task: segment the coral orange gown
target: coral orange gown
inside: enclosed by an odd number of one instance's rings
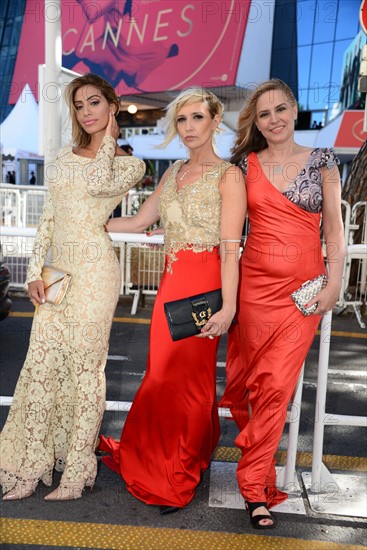
[[[201,179],[176,191],[176,175],[183,161],[176,161],[165,185],[160,200],[160,212],[165,231],[165,243],[167,251],[166,266],[155,302],[151,321],[149,351],[146,374],[129,413],[119,443],[110,438],[101,437],[100,450],[108,452],[113,456],[103,459],[106,465],[121,474],[129,491],[136,497],[148,504],[184,507],[193,499],[203,471],[208,467],[211,455],[217,444],[220,432],[216,398],[216,355],[219,339],[213,339],[192,337],[176,342],[172,341],[164,311],[164,303],[215,289],[221,288],[221,269],[218,249],[220,230],[220,199],[218,184],[225,170],[231,165],[225,162],[205,173]]]
[[[235,444],[243,451],[237,470],[239,487],[245,499],[251,502],[266,502],[270,508],[287,498],[287,494],[276,489],[276,476],[274,455],[283,432],[288,405],[296,384],[303,363],[311,345],[321,316],[303,316],[290,298],[290,294],[306,281],[324,273],[325,269],[320,240],[320,213],[322,205],[322,176],[319,168],[329,168],[339,162],[332,150],[316,149],[311,154],[305,166],[286,192],[282,193],[273,186],[263,173],[255,153],[251,153],[241,164],[246,176],[250,230],[241,260],[241,271],[237,323],[231,330],[228,339],[227,370],[227,386],[220,404],[229,407],[240,431]],[[249,404],[252,413],[249,419]]]

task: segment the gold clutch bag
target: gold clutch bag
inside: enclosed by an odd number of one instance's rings
[[[44,285],[44,287],[46,302],[50,303],[54,305],[59,305],[62,301],[66,293],[71,281],[72,277],[70,273],[60,270],[51,266],[43,266],[41,275]]]
[[[317,277],[302,284],[300,288],[299,288],[290,295],[291,298],[300,311],[302,312],[304,316],[307,316],[314,312],[317,308],[317,303],[308,308],[304,306],[323,289],[327,284],[327,277],[323,274]]]

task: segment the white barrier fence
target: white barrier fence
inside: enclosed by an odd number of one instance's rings
[[[46,187],[42,186],[18,185],[6,184],[0,183],[0,202],[1,224],[5,226],[26,227],[37,227],[42,213],[45,199],[48,191]],[[121,215],[130,215],[136,212],[144,201],[153,191],[138,191],[132,188],[124,198],[121,204]]]
[[[136,314],[139,296],[156,294],[164,266],[165,256],[163,247],[151,248],[146,244],[163,244],[163,235],[148,237],[144,234],[111,233],[110,236],[113,243],[116,248],[116,252],[119,259],[121,271],[121,282],[120,295],[133,295],[131,314]],[[32,252],[33,244],[36,233],[36,228],[10,227],[6,226],[1,228],[1,244],[2,254],[11,272],[11,287],[20,289],[24,288],[28,263]]]
[[[342,208],[345,241],[349,249],[344,268],[343,281],[336,312],[340,313],[352,306],[361,328],[365,328],[360,310],[367,302],[367,256],[364,251],[367,240],[367,201],[359,201],[351,207],[346,201],[342,201]],[[136,313],[139,297],[156,293],[164,264],[164,250],[153,250],[146,247],[143,239],[132,241],[131,236],[119,241],[115,234],[112,238],[116,245],[120,262],[122,279],[121,294],[133,295],[132,314]],[[47,188],[40,186],[16,186],[9,184],[0,184],[0,208],[2,224],[7,227],[24,228],[37,227],[43,208]],[[27,265],[32,247],[34,234],[26,233],[9,234],[3,232],[2,243],[4,247],[3,253],[12,273],[12,286],[20,288],[24,283]],[[121,215],[133,215],[151,192],[132,189],[124,198],[121,205]],[[362,210],[361,238],[356,242],[355,236],[359,226],[356,222]],[[350,284],[353,264],[356,264],[357,281],[352,288]],[[6,253],[6,249],[20,251],[19,255]]]
[[[136,314],[139,298],[146,295],[155,295],[157,291],[164,266],[165,256],[163,248],[153,249],[146,246],[147,241],[152,244],[163,244],[163,236],[157,236],[148,238],[144,235],[115,233],[110,235],[115,247],[120,264],[121,272],[121,282],[120,295],[133,295],[131,314]],[[366,288],[367,243],[347,246],[348,254],[345,262],[342,291],[337,304],[336,313],[340,313],[350,306],[353,308],[361,328],[366,328],[359,309],[367,303]],[[1,228],[1,241],[2,254],[11,272],[11,287],[23,289],[29,260],[32,250],[36,228],[6,227]],[[353,262],[357,262],[357,284],[350,288],[351,267]]]
[[[315,512],[348,516],[367,517],[366,506],[365,479],[356,476],[351,473],[331,473],[323,462],[323,449],[325,426],[350,426],[367,427],[367,416],[342,415],[333,413],[329,414],[326,407],[327,399],[327,386],[332,317],[332,312],[330,311],[324,315],[321,323],[319,355],[316,400],[313,441],[312,466],[311,472],[302,472],[302,478],[311,508]]]

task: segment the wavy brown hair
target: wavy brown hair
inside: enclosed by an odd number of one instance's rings
[[[296,106],[297,102],[290,87],[280,79],[271,79],[260,84],[250,95],[240,113],[238,121],[237,136],[235,143],[232,149],[232,153],[230,161],[235,164],[244,156],[252,152],[258,152],[268,147],[266,140],[256,126],[256,108],[258,99],[266,92],[278,90],[282,92],[285,98],[292,106]]]
[[[76,113],[77,113],[74,103],[77,90],[82,87],[88,85],[93,86],[98,89],[110,105],[112,104],[116,106],[116,110],[115,117],[118,113],[120,108],[119,100],[113,88],[106,80],[95,74],[91,73],[86,74],[76,78],[67,85],[65,92],[65,96],[69,109],[70,115],[72,122],[72,137],[73,143],[77,148],[82,148],[88,145],[91,141],[91,137],[80,125],[77,119]]]

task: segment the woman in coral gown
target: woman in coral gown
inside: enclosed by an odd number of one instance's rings
[[[339,161],[331,149],[310,149],[294,143],[294,124],[297,117],[297,103],[289,87],[280,80],[271,80],[260,85],[254,92],[240,114],[237,139],[233,152],[232,161],[239,164],[245,176],[247,189],[250,229],[241,261],[237,324],[230,330],[227,360],[227,386],[220,405],[229,406],[240,432],[235,442],[242,452],[237,471],[238,483],[255,528],[273,528],[276,522],[267,509],[285,500],[288,496],[277,489],[274,455],[282,434],[288,405],[304,360],[311,345],[322,314],[333,308],[339,295],[344,257],[343,227],[341,219]],[[289,296],[306,281],[326,272],[320,240],[320,213],[322,217],[328,264],[328,284],[308,305],[318,304],[313,314],[304,317]]]
[[[213,148],[213,137],[222,118],[223,106],[214,94],[199,87],[182,92],[168,107],[166,144],[177,134],[190,151],[189,161],[178,160],[166,172],[157,188],[134,217],[115,219],[108,224],[109,231],[141,232],[160,218],[164,228],[166,255],[166,265],[153,310],[146,375],[129,412],[118,444],[111,438],[101,437],[100,449],[113,455],[104,459],[106,464],[121,474],[129,491],[136,497],[148,504],[160,505],[162,514],[173,512],[185,506],[191,501],[219,438],[219,424],[216,399],[216,358],[219,336],[227,330],[235,313],[238,278],[238,252],[246,208],[245,186],[241,171],[218,157]],[[221,310],[212,316],[200,335],[177,341],[172,341],[164,311],[164,303],[213,290],[222,287],[223,306]]]
[[[0,461],[0,480],[5,494],[3,500],[14,500],[31,496],[40,480],[51,486],[53,469],[63,473],[59,487],[46,496],[45,500],[67,500],[81,497],[84,486],[93,487],[96,474],[95,446],[105,406],[105,368],[111,324],[120,291],[120,268],[109,237],[103,228],[109,216],[127,191],[140,180],[145,171],[144,161],[126,155],[116,144],[118,128],[115,118],[119,108],[119,101],[112,87],[100,77],[89,74],[75,79],[69,84],[68,93],[75,148],[68,146],[61,150],[54,165],[54,178],[49,184],[48,198],[41,218],[27,275],[29,297],[36,307],[28,353],[18,381],[7,420],[1,434]],[[44,287],[41,277],[41,271],[50,247],[52,251],[52,266],[72,274],[71,284],[62,302],[58,306],[45,301]]]

